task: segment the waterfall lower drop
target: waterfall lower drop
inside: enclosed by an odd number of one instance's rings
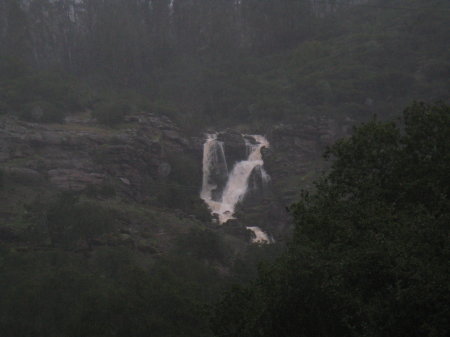
[[[252,240],[253,243],[273,243],[274,241],[273,239],[268,236],[270,235],[268,235],[259,228],[260,227],[245,227],[249,230],[253,232],[254,236],[254,237]]]
[[[236,205],[243,200],[249,188],[249,179],[253,171],[259,174],[263,184],[267,184],[270,179],[270,177],[263,168],[262,149],[269,147],[269,143],[265,137],[258,135],[243,135],[247,151],[247,159],[236,163],[229,174],[226,164],[226,159],[222,141],[218,141],[217,134],[208,134],[203,147],[203,179],[202,188],[200,196],[210,208],[212,214],[218,217],[219,223],[222,224],[234,218],[234,214]],[[269,243],[273,241],[262,230],[257,227],[246,227],[256,235],[252,242],[265,242]],[[226,183],[221,186],[220,181],[226,175]]]

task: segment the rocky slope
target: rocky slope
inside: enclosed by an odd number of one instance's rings
[[[291,125],[280,123],[265,131],[271,147],[263,150],[265,167],[271,178],[269,189],[264,191],[250,191],[249,196],[240,208],[238,218],[246,224],[259,226],[280,240],[288,239],[292,223],[289,214],[286,208],[297,200],[302,190],[314,188],[311,182],[326,170],[327,164],[322,157],[326,147],[338,139],[349,134],[354,121],[350,119],[338,121],[323,117],[308,117],[301,124]]]
[[[129,116],[124,124],[114,129],[100,126],[87,113],[70,116],[64,124],[39,124],[26,122],[4,115],[0,120],[0,227],[4,228],[2,237],[11,237],[11,231],[7,229],[28,226],[29,210],[34,205],[51,200],[60,193],[70,191],[90,200],[99,200],[120,218],[119,238],[137,245],[146,231],[154,238],[167,232],[177,233],[185,231],[193,224],[200,224],[198,217],[205,213],[197,196],[198,189],[188,189],[182,186],[200,186],[201,176],[201,142],[184,137],[180,131],[170,120],[147,113]],[[184,175],[192,177],[182,185],[178,182]],[[157,239],[159,245],[166,240],[164,236]],[[188,159],[184,168],[183,158]]]
[[[182,137],[177,127],[166,118],[157,118],[151,114],[144,114],[137,116],[129,117],[126,124],[118,129],[100,128],[86,118],[69,118],[66,124],[41,124],[29,123],[5,117],[0,120],[0,162],[6,174],[14,176],[18,179],[45,181],[57,189],[80,191],[92,185],[97,186],[109,181],[121,183],[123,190],[141,197],[145,194],[142,188],[146,179],[164,179],[170,175],[172,169],[166,153],[190,153],[195,157],[199,156],[189,139]]]
[[[182,219],[171,223],[195,222],[207,224],[209,216],[198,195],[201,186],[202,154],[203,136],[200,132],[197,137],[188,136],[166,117],[143,112],[128,117],[123,124],[115,128],[102,127],[86,113],[72,115],[62,124],[40,124],[21,121],[4,115],[0,120],[0,168],[7,186],[0,195],[2,199],[0,210],[3,219],[14,219],[23,212],[25,206],[41,196],[45,199],[50,195],[63,191],[71,191],[86,194],[97,199],[112,200],[117,204],[139,205],[142,209],[157,209],[162,212],[157,223],[164,225],[164,217],[171,213]],[[247,199],[238,209],[238,220],[224,227],[224,231],[242,236],[244,226],[259,226],[281,240],[289,233],[290,219],[285,207],[295,201],[301,188],[310,188],[310,182],[325,167],[321,155],[326,145],[346,134],[352,121],[348,120],[344,124],[325,119],[311,118],[302,125],[277,125],[265,132],[272,146],[264,151],[265,166],[272,179],[268,191],[250,191]],[[230,166],[245,157],[245,145],[239,132],[229,129],[219,135],[226,145],[227,160]],[[123,214],[126,229],[135,222]]]

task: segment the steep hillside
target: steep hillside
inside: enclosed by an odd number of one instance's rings
[[[210,306],[226,287],[255,279],[259,262],[272,262],[292,239],[295,224],[287,208],[319,187],[313,182],[330,168],[321,156],[329,145],[343,137],[350,137],[359,122],[397,118],[405,107],[415,100],[448,102],[450,98],[450,6],[446,0],[17,0],[0,0],[0,332],[7,337],[41,336],[50,337],[174,336],[210,337]],[[231,207],[221,200],[231,175],[239,178]],[[205,178],[205,143],[213,138],[215,150],[211,152],[211,181]],[[255,244],[255,234],[262,233],[271,245]],[[229,312],[231,322],[245,316],[236,311]],[[234,168],[243,166],[243,174],[233,174]],[[218,215],[211,214],[217,205],[222,206]]]
[[[124,122],[112,128],[98,123],[89,112],[68,115],[64,123],[34,123],[7,116],[0,116],[0,283],[2,287],[2,300],[0,306],[1,330],[9,336],[20,336],[22,330],[29,331],[34,335],[63,336],[94,335],[100,333],[119,335],[133,331],[148,331],[148,325],[155,336],[175,336],[184,333],[194,336],[209,336],[209,328],[203,309],[230,283],[250,279],[255,275],[257,262],[277,255],[278,245],[266,246],[250,245],[251,233],[241,224],[221,227],[212,223],[210,215],[199,196],[201,185],[202,138],[187,137],[168,119],[144,112],[128,116]],[[180,325],[174,325],[174,308],[180,315]]]
[[[448,100],[450,54],[448,47],[450,10],[446,0],[338,1],[281,0],[277,2],[248,0],[238,1],[169,1],[119,0],[111,2],[62,0],[58,1],[33,1],[1,0],[1,26],[2,56],[13,56],[38,69],[59,69],[96,86],[140,91],[150,101],[194,133],[201,127],[225,128],[243,124],[262,127],[281,121],[301,122],[304,118],[326,116],[340,120],[349,117],[363,122],[375,114],[386,117],[391,116],[416,99],[429,101]]]

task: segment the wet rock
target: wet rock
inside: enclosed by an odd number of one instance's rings
[[[131,183],[129,179],[121,177],[122,178],[119,178],[121,182],[128,186],[132,184]]]
[[[114,246],[118,246],[135,247],[135,243],[131,235],[129,234],[118,234],[114,239],[114,240],[109,243]]]
[[[146,240],[139,240],[136,246],[137,250],[145,254],[155,254],[159,252],[153,247],[151,243],[150,243]]]
[[[185,146],[189,146],[189,142],[186,138],[182,137],[178,131],[174,130],[164,130],[163,133],[165,137],[178,143]]]
[[[12,228],[8,227],[0,227],[0,242],[9,242],[7,243],[18,241],[19,239],[19,237],[17,233]]]
[[[232,130],[227,130],[219,134],[217,140],[223,142],[224,146],[224,150],[227,162],[228,170],[232,170],[232,169],[237,162],[247,159],[247,150],[243,136],[239,133]]]
[[[72,169],[57,169],[48,171],[48,174],[50,182],[57,187],[64,190],[68,190],[79,191],[84,189],[90,185],[98,185],[102,183],[105,178],[105,174],[95,173],[90,173]]]
[[[163,162],[159,165],[158,170],[158,174],[161,178],[165,178],[169,176],[171,172],[171,166],[170,164],[166,162]]]
[[[40,173],[35,170],[29,168],[15,167],[7,167],[2,170],[8,175],[8,178],[12,180],[20,183],[24,183],[37,182],[43,181],[43,177]]]
[[[81,190],[90,185],[99,185],[107,181],[122,181],[120,192],[129,197],[140,199],[148,193],[146,182],[168,176],[171,171],[169,156],[176,157],[177,153],[198,156],[194,160],[201,170],[201,152],[194,149],[189,140],[168,118],[156,116],[149,113],[142,113],[134,117],[128,128],[117,129],[102,128],[95,124],[90,125],[85,113],[80,117],[67,118],[65,125],[31,123],[17,120],[8,116],[0,116],[0,163],[5,167],[14,167],[18,180],[29,181],[39,179],[46,182],[46,176],[52,186],[65,190]]]

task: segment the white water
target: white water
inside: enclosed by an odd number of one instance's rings
[[[220,208],[220,202],[219,202],[213,198],[213,192],[219,187],[214,182],[214,174],[217,170],[219,175],[224,174],[228,177],[228,170],[226,162],[225,155],[223,148],[223,143],[217,140],[217,134],[208,134],[207,139],[203,146],[203,175],[202,188],[200,196],[206,203],[215,215]]]
[[[269,244],[273,242],[273,239],[272,239],[264,232],[258,227],[254,226],[256,227],[245,227],[249,230],[253,232],[255,237],[253,239],[252,237],[252,242],[255,243],[267,243]]]
[[[267,183],[270,179],[269,175],[265,171],[263,167],[264,163],[262,157],[261,149],[269,147],[269,143],[265,137],[258,135],[244,135],[248,158],[237,163],[229,174],[226,184],[220,196],[214,196],[212,191],[217,191],[218,186],[213,180],[213,171],[221,171],[221,167],[226,166],[225,155],[223,149],[223,144],[217,140],[217,135],[209,134],[205,143],[203,151],[203,182],[202,186],[201,197],[208,205],[213,215],[217,215],[220,223],[222,224],[234,218],[234,214],[236,205],[243,200],[248,190],[249,184],[249,178],[254,170],[258,170],[262,179],[263,183]]]

